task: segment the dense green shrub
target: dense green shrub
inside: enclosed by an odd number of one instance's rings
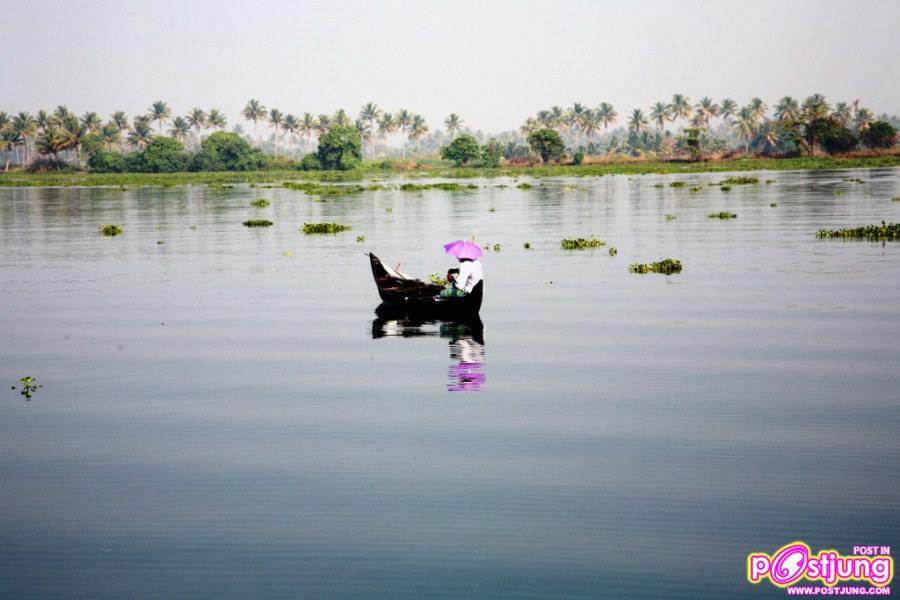
[[[480,154],[480,148],[478,142],[472,135],[466,134],[462,134],[441,149],[441,158],[453,161],[457,166],[461,166],[478,158]]]
[[[542,161],[546,163],[551,160],[558,159],[564,155],[565,149],[565,145],[559,133],[552,129],[546,128],[532,132],[527,139],[528,143],[534,152],[541,156]]]
[[[583,149],[580,148],[573,153],[573,165],[579,165],[583,164],[585,153]]]
[[[220,131],[212,134],[201,142],[201,150],[193,158],[190,167],[192,171],[248,171],[261,169],[267,166],[267,157],[257,149],[253,149],[243,137],[234,133]]]
[[[104,150],[101,150],[90,155],[87,162],[88,167],[92,172],[111,173],[119,173],[124,171],[125,165],[125,155],[116,152],[112,152]]]
[[[486,168],[495,168],[499,167],[503,154],[504,149],[501,143],[492,138],[481,148],[481,165]]]
[[[178,172],[186,170],[190,159],[182,143],[175,139],[162,136],[157,136],[150,141],[142,152],[136,153],[136,162],[141,172]]]
[[[858,139],[849,129],[838,122],[834,121],[828,121],[825,127],[822,128],[820,142],[822,146],[829,154],[852,151],[858,144]]]
[[[861,132],[861,140],[868,148],[891,148],[897,141],[897,130],[892,124],[885,121],[874,121],[865,130]]]
[[[320,170],[321,168],[321,164],[318,157],[316,153],[309,153],[311,154],[306,154],[300,162],[300,168],[305,171]]]
[[[354,127],[334,126],[319,139],[317,153],[320,164],[323,169],[349,170],[358,166],[362,159],[360,134]]]

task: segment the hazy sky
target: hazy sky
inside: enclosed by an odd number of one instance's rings
[[[771,104],[784,94],[802,97],[820,91],[831,101],[859,99],[876,112],[900,113],[900,1],[610,1],[344,1],[114,0],[41,1],[0,0],[4,24],[0,78],[0,110],[14,112],[66,105],[80,113],[91,109],[105,116],[120,108],[130,115],[145,111],[153,100],[164,99],[178,115],[195,106],[221,108],[233,125],[248,97],[293,114],[331,112],[342,106],[355,116],[362,104],[370,100],[391,111],[403,107],[423,114],[434,129],[449,112],[459,112],[471,128],[495,131],[517,127],[526,117],[549,105],[613,103],[620,114],[682,92],[695,101],[702,96],[731,97],[741,103],[756,95]]]

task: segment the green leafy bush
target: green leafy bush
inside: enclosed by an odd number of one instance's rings
[[[193,158],[190,167],[192,171],[250,171],[266,168],[268,159],[259,150],[253,149],[243,137],[234,133],[220,131],[211,134],[201,142],[201,149]]]
[[[533,151],[539,155],[544,163],[557,159],[563,156],[565,152],[565,145],[560,135],[556,130],[546,128],[532,132],[527,139],[529,145]]]
[[[362,161],[361,142],[359,133],[355,127],[341,126],[333,126],[329,131],[319,138],[317,155],[322,169],[350,170],[358,166]]]
[[[462,134],[441,149],[440,154],[443,159],[453,161],[457,166],[461,166],[466,163],[476,160],[480,156],[481,152],[478,142],[471,134]]]
[[[891,148],[897,141],[897,130],[890,122],[879,120],[871,123],[866,129],[861,132],[861,140],[868,148]]]

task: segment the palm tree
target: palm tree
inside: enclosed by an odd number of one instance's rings
[[[832,114],[840,123],[846,127],[852,118],[852,114],[850,106],[844,102],[838,102],[835,106]]]
[[[112,150],[113,145],[118,145],[121,141],[121,131],[118,125],[114,121],[110,121],[101,128],[100,136],[106,145],[108,151]]]
[[[387,136],[394,132],[399,128],[396,120],[390,112],[384,112],[381,117],[378,123],[378,134],[381,139],[386,140]]]
[[[716,104],[708,97],[702,97],[695,107],[695,112],[699,117],[702,122],[702,124],[708,127],[710,118],[716,117],[719,113],[720,107]]]
[[[781,138],[781,132],[780,127],[776,121],[766,120],[759,129],[759,138],[763,145],[764,152],[777,148]]]
[[[522,135],[526,137],[539,128],[540,126],[536,119],[532,117],[528,117],[519,130]]]
[[[820,119],[827,117],[831,110],[823,94],[812,94],[814,95],[807,97],[802,106],[804,117],[809,120]]]
[[[553,106],[550,108],[551,122],[551,127],[558,130],[562,129],[566,124],[565,117],[565,113],[561,107],[557,106]]]
[[[305,112],[300,122],[299,130],[306,141],[306,145],[309,145],[311,136],[316,130],[316,119],[311,113]]]
[[[360,120],[367,122],[370,127],[374,128],[375,122],[378,120],[382,113],[381,109],[374,103],[369,102],[362,107],[359,116]]]
[[[729,118],[734,116],[738,110],[736,102],[730,98],[723,99],[719,108],[719,116],[721,116],[723,120],[727,120]]]
[[[207,115],[203,109],[195,107],[188,114],[186,118],[189,125],[193,128],[195,137],[195,146],[199,146],[201,137],[201,130],[207,126]]]
[[[354,123],[354,127],[359,135],[360,139],[363,144],[371,144],[373,137],[373,129],[369,122],[369,121],[359,118]]]
[[[148,112],[151,120],[156,122],[160,133],[162,133],[162,127],[164,123],[168,121],[171,115],[171,110],[167,104],[163,101],[156,101],[151,106]]]
[[[24,153],[23,164],[29,164],[28,147],[29,138],[33,137],[37,130],[37,124],[34,118],[27,112],[21,112],[14,116],[11,123],[14,130],[23,145]]]
[[[690,99],[681,94],[674,94],[670,105],[670,109],[673,119],[683,119],[685,120],[689,119],[692,114]]]
[[[800,114],[800,108],[797,100],[790,96],[783,96],[774,107],[773,115],[779,122],[793,121],[799,118]]]
[[[429,128],[424,118],[420,115],[417,114],[412,116],[412,119],[410,124],[408,137],[410,141],[414,141],[418,145],[419,140],[428,132]]]
[[[553,116],[551,112],[547,110],[542,110],[537,113],[536,118],[539,124],[543,128],[552,128],[554,125],[554,121]]]
[[[254,137],[256,137],[257,145],[258,147],[260,144],[257,127],[258,121],[266,116],[266,108],[257,99],[250,99],[245,106],[242,112],[243,117],[247,120],[253,122],[254,128]]]
[[[126,130],[129,128],[129,124],[128,119],[124,111],[115,111],[111,116],[111,121],[117,128],[121,132]]]
[[[62,132],[66,139],[64,145],[65,149],[74,148],[75,150],[77,164],[80,167],[82,163],[81,156],[81,148],[83,143],[89,132],[87,128],[74,113],[67,113],[60,121],[60,125]]]
[[[407,109],[401,108],[397,113],[395,119],[401,132],[401,134],[405,134],[406,130],[410,125],[412,121],[412,115]]]
[[[169,131],[170,136],[179,141],[184,142],[190,133],[191,129],[191,125],[186,118],[180,116],[173,118],[172,125]]]
[[[285,116],[282,127],[288,139],[289,144],[292,154],[296,134],[300,126],[300,121],[292,113]]]
[[[63,151],[69,147],[69,138],[63,129],[55,125],[51,125],[38,136],[35,141],[35,146],[38,152],[43,155],[52,155],[54,164],[58,171],[60,167],[59,153]]]
[[[641,109],[634,109],[629,119],[628,127],[632,131],[638,134],[645,130],[649,123]]]
[[[349,116],[344,109],[338,109],[335,113],[332,120],[333,120],[334,125],[346,127],[351,125],[351,121]]]
[[[52,123],[52,119],[51,115],[44,110],[39,110],[35,118],[36,125],[41,132],[45,131],[49,128]]]
[[[374,153],[374,139],[371,134],[374,130],[377,122],[382,113],[381,109],[374,103],[369,102],[362,107],[359,116],[359,120],[365,124],[364,130],[368,132],[368,139],[370,146],[370,158]]]
[[[590,142],[602,124],[602,122],[598,111],[589,108],[583,110],[580,115],[580,127],[588,142]]]
[[[745,151],[749,153],[750,142],[755,138],[756,122],[755,116],[750,107],[741,108],[733,125],[733,129],[738,138],[744,140],[745,144]]]
[[[81,117],[81,121],[89,133],[99,133],[102,126],[102,120],[96,112],[87,112]]]
[[[269,111],[268,120],[274,130],[274,150],[273,152],[276,157],[278,153],[278,142],[279,128],[283,121],[283,115],[279,109],[274,108]]]
[[[444,123],[446,127],[448,133],[452,139],[454,138],[456,133],[457,133],[461,130],[464,123],[460,116],[456,113],[452,113],[445,119]]]
[[[858,107],[855,112],[854,118],[857,129],[860,131],[867,129],[875,119],[873,114],[869,109],[862,107]]]
[[[10,150],[18,144],[18,137],[13,128],[11,120],[7,113],[0,111],[0,148],[5,154],[5,171],[9,171],[10,161]]]
[[[608,129],[609,125],[615,121],[617,117],[617,113],[612,104],[605,102],[601,102],[597,110],[605,131]]]
[[[66,118],[72,114],[65,105],[58,105],[53,114],[53,118],[57,124],[61,123]]]
[[[330,116],[326,114],[320,114],[317,118],[315,127],[318,134],[320,136],[328,132],[332,124]]]
[[[759,97],[754,97],[748,105],[755,121],[755,122],[759,123],[765,118],[768,107]]]
[[[127,140],[131,145],[143,150],[153,138],[153,134],[148,121],[139,117],[135,117],[132,127],[127,137]]]
[[[670,113],[669,106],[662,102],[657,102],[651,107],[650,116],[651,119],[656,122],[659,131],[663,130],[666,121],[670,119]]]
[[[227,125],[227,118],[218,108],[211,108],[207,117],[207,125],[218,130],[224,129]]]

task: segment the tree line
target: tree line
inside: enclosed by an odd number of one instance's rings
[[[253,164],[289,164],[292,159],[316,153],[318,141],[335,127],[353,129],[360,138],[362,155],[371,158],[388,154],[389,141],[401,138],[400,156],[444,154],[444,150],[465,131],[478,143],[477,159],[487,165],[501,160],[550,160],[566,155],[574,157],[619,154],[667,159],[682,156],[724,155],[739,152],[769,155],[850,151],[860,147],[887,148],[897,143],[897,117],[878,117],[857,102],[831,104],[819,93],[801,101],[786,95],[770,109],[762,99],[754,98],[742,107],[729,97],[717,102],[706,96],[694,103],[683,94],[674,94],[669,102],[656,102],[646,111],[634,108],[619,125],[619,114],[610,102],[600,102],[594,109],[578,102],[567,108],[554,106],[526,119],[518,131],[489,136],[469,130],[460,114],[452,113],[444,120],[444,130],[431,131],[424,117],[406,109],[387,112],[371,101],[362,106],[355,120],[343,109],[327,114],[295,116],[251,98],[239,113],[253,129],[248,135],[238,123],[231,130],[261,152],[249,162]],[[105,121],[95,111],[77,115],[63,105],[50,112],[8,114],[0,111],[0,147],[6,171],[13,162],[15,166],[59,167],[65,163],[81,169],[93,161],[95,168],[111,167],[127,169],[140,166],[141,156],[156,138],[171,139],[181,147],[158,141],[155,150],[165,146],[168,151],[190,150],[200,158],[191,159],[194,167],[203,166],[202,141],[228,127],[228,118],[221,110],[196,108],[176,117],[166,101],[155,101],[145,113],[130,118],[122,111],[116,111]],[[451,156],[462,149],[466,164],[475,160],[470,141],[450,151]],[[558,152],[559,143],[549,137],[548,130],[559,135],[563,150]],[[269,134],[263,139],[261,127]]]

